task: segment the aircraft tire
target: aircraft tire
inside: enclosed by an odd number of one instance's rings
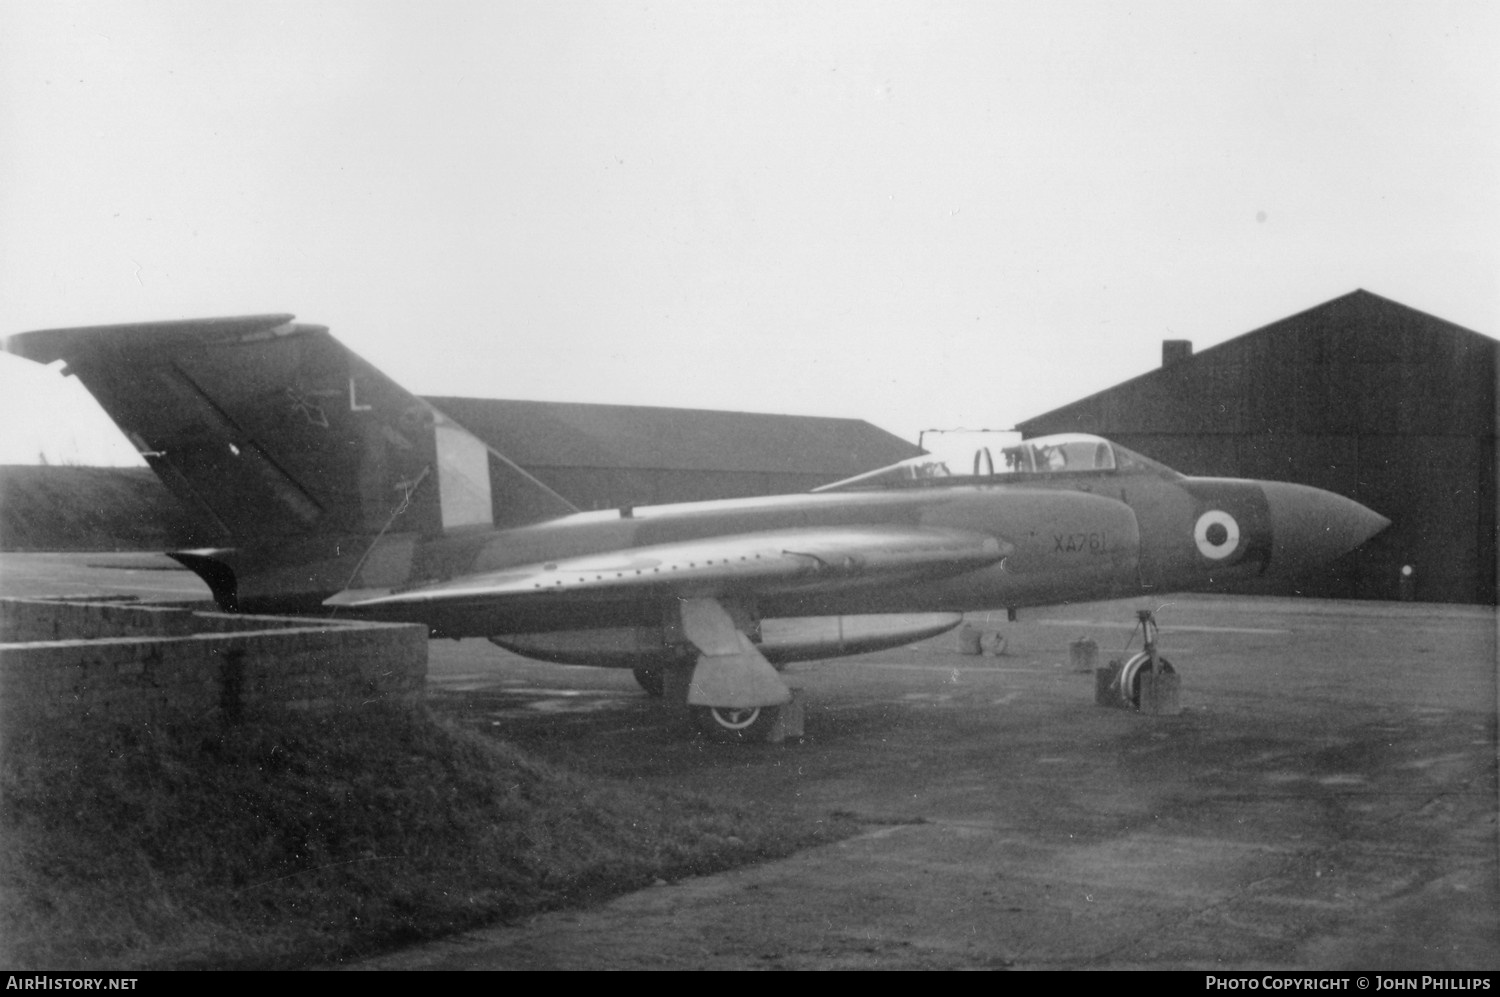
[[[1140,689],[1142,672],[1149,670],[1149,662],[1143,662],[1131,673],[1128,695],[1129,704],[1137,710],[1140,706]],[[1165,658],[1158,657],[1159,670],[1163,674],[1174,674],[1175,670]]]
[[[662,667],[639,667],[632,670],[636,681],[649,697],[658,698],[664,696],[665,684],[665,677]]]
[[[740,743],[765,741],[776,719],[776,707],[739,708],[694,706],[690,708],[698,730],[710,739],[723,742]]]

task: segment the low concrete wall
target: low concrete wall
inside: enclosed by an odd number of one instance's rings
[[[227,633],[308,627],[309,621],[305,619],[227,614],[208,609],[141,605],[132,601],[98,601],[68,598],[40,600],[0,599],[0,644],[58,641],[97,640],[124,637],[174,637],[198,634]]]
[[[280,711],[356,709],[371,701],[419,702],[424,694],[427,665],[427,633],[423,626],[249,616],[147,606],[5,599],[0,602],[0,730],[7,736],[45,719],[88,718],[122,722],[155,722],[217,716],[229,723]]]

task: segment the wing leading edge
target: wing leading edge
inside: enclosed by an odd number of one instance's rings
[[[656,594],[681,598],[714,598],[731,595],[751,596],[803,592],[827,593],[908,578],[933,578],[959,574],[997,563],[1013,550],[1009,543],[988,534],[948,528],[873,525],[779,530],[633,548],[480,572],[407,590],[347,590],[327,599],[326,606],[389,610],[552,596],[593,601],[615,594],[632,597]]]

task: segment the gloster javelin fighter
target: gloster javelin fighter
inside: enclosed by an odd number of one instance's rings
[[[224,611],[352,615],[425,624],[434,637],[483,637],[523,655],[556,662],[632,668],[644,687],[680,689],[706,730],[753,738],[791,696],[777,665],[897,646],[946,631],[971,611],[1152,594],[1305,569],[1340,556],[1389,525],[1386,519],[1348,498],[1293,483],[1188,477],[1096,436],[1041,437],[976,458],[958,471],[932,457],[920,457],[802,494],[584,512],[340,344],[325,328],[269,315],[28,332],[6,338],[5,350],[42,363],[65,361],[175,495],[227,538],[224,546],[170,553],[203,579]]]

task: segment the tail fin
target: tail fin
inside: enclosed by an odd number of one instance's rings
[[[296,323],[289,314],[27,332],[5,338],[4,350],[43,363],[64,360],[175,495],[238,543],[381,534],[399,515],[401,531],[428,537],[464,528],[520,526],[576,511],[566,500],[419,398],[414,397],[334,339],[325,327]]]

